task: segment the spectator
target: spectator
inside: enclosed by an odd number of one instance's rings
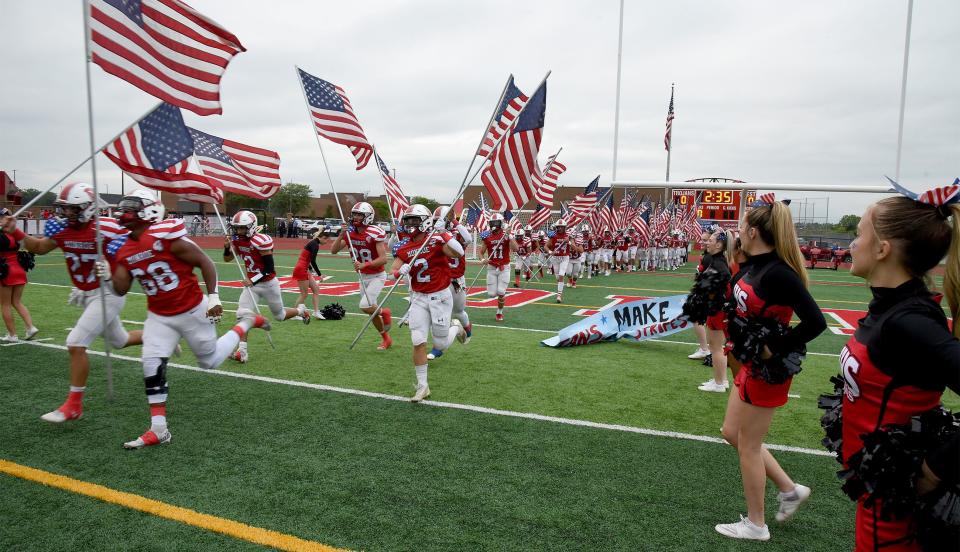
[[[295,218],[293,222],[293,236],[291,237],[299,238],[300,236],[300,232],[302,224],[302,222],[299,218]]]
[[[10,234],[0,233],[0,261],[3,265],[3,269],[0,274],[0,312],[7,330],[7,336],[0,338],[0,342],[15,343],[18,339],[13,314],[13,309],[21,316],[25,325],[25,339],[30,340],[40,331],[34,326],[28,310],[21,300],[27,280],[26,272],[18,260],[18,252],[20,248],[20,243],[26,235],[18,230],[16,234]],[[6,222],[6,216],[11,213],[5,209],[0,209],[0,214]]]
[[[281,238],[285,237],[287,229],[285,220],[278,217],[276,225],[276,235]]]
[[[190,230],[191,236],[196,236],[200,229],[201,224],[201,220],[199,215],[194,215],[194,216],[191,222]]]

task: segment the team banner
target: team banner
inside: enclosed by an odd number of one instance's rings
[[[615,341],[622,338],[634,341],[640,341],[670,335],[691,327],[692,323],[682,317],[682,307],[688,295],[683,295],[651,298],[618,304],[560,330],[557,336],[540,341],[543,345],[554,347],[567,347],[597,343],[603,341]]]

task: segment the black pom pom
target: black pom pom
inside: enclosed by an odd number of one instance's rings
[[[829,379],[834,385],[834,393],[820,395],[818,399],[818,408],[824,410],[820,423],[825,432],[825,436],[822,443],[827,450],[837,455],[837,461],[842,463],[842,408],[844,385],[844,380],[838,376],[833,376]]]
[[[0,280],[4,279],[8,276],[9,272],[9,268],[6,261],[6,258],[0,256]]]
[[[29,272],[31,270],[35,267],[35,254],[27,251],[22,250],[17,252],[17,260],[20,265],[24,270]]]
[[[729,277],[713,269],[707,269],[696,277],[695,282],[682,308],[683,313],[689,320],[703,325],[707,318],[722,310],[726,300],[726,293]]]
[[[917,539],[923,550],[956,550],[960,541],[960,486],[955,486],[938,489],[921,498],[918,504],[918,509],[915,517],[917,533]]]
[[[340,320],[344,318],[346,313],[345,308],[338,303],[336,303],[325,305],[321,310],[321,314],[325,320]]]
[[[713,359],[712,354],[708,354],[703,360],[702,363],[704,366],[711,367],[713,366]]]

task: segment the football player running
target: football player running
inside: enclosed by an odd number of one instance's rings
[[[503,321],[503,310],[505,302],[505,295],[509,280],[510,253],[517,250],[517,242],[504,231],[504,216],[500,213],[493,213],[488,223],[490,230],[481,234],[481,258],[480,263],[487,265],[487,293],[490,298],[497,297],[497,304],[496,321]]]
[[[450,287],[449,259],[463,257],[463,246],[448,232],[430,234],[432,223],[430,210],[421,204],[413,204],[401,215],[401,223],[407,231],[409,239],[397,249],[392,270],[395,279],[406,274],[411,285],[410,304],[408,319],[413,347],[413,360],[417,382],[417,387],[411,402],[419,402],[430,396],[428,381],[427,333],[431,332],[436,350],[444,351],[456,340],[464,342],[466,338],[465,330],[458,319],[452,319],[453,299]],[[419,256],[413,258],[423,245]]]
[[[58,218],[46,220],[43,237],[28,236],[16,228],[14,217],[5,217],[2,230],[22,242],[25,249],[32,253],[44,255],[59,247],[62,251],[73,288],[67,302],[84,310],[67,337],[66,344],[70,360],[69,392],[65,401],[59,408],[41,416],[42,421],[60,423],[81,418],[83,414],[83,399],[89,372],[89,361],[87,350],[96,337],[101,336],[115,349],[140,344],[142,331],[138,330],[127,332],[121,324],[120,315],[126,299],[115,293],[108,280],[104,287],[106,310],[106,324],[99,298],[100,280],[96,277],[95,264],[97,257],[94,192],[91,185],[83,182],[76,182],[65,185],[54,202]],[[114,218],[99,217],[99,227],[105,243],[128,233]]]
[[[472,336],[472,327],[466,309],[467,294],[465,276],[465,257],[448,257],[450,276],[450,289],[452,297],[452,318],[458,320],[464,329],[465,336],[462,343],[467,344]],[[434,210],[433,223],[438,232],[450,232],[465,251],[466,246],[474,242],[469,228],[456,221],[447,220],[451,212],[449,206],[441,206]],[[443,351],[435,346],[427,355],[427,360],[433,360],[443,355]]]
[[[126,295],[135,277],[147,297],[147,315],[142,334],[142,361],[146,393],[151,413],[151,427],[139,437],[122,445],[129,450],[171,442],[166,419],[166,404],[168,393],[166,374],[167,362],[181,338],[185,339],[196,357],[200,369],[215,369],[226,359],[242,337],[252,328],[271,329],[268,321],[250,311],[244,311],[241,318],[233,328],[218,339],[214,325],[222,315],[223,311],[217,292],[217,275],[214,263],[196,244],[187,238],[183,221],[175,219],[164,220],[164,206],[152,193],[142,188],[124,197],[118,205],[120,224],[130,232],[110,242],[108,250],[115,258],[112,275],[112,286],[118,296]],[[110,266],[104,263],[97,265],[97,275],[103,277],[110,274]],[[194,272],[194,268],[200,268],[207,293],[202,292]]]
[[[255,214],[246,210],[240,210],[232,217],[229,226],[232,235],[227,237],[223,252],[224,262],[232,262],[236,253],[245,268],[244,289],[241,293],[237,313],[238,320],[244,311],[256,312],[256,304],[261,299],[265,300],[274,319],[280,322],[299,316],[304,324],[309,324],[311,317],[304,304],[298,304],[296,308],[285,308],[283,301],[281,288],[276,276],[273,254],[273,239],[268,235],[258,232],[258,220]],[[238,348],[230,358],[242,363],[248,362],[249,358],[246,335],[240,338]]]
[[[526,282],[531,279],[530,258],[532,251],[532,242],[529,236],[532,232],[532,227],[529,225],[518,230],[515,237],[518,246],[516,252],[514,273],[515,275],[515,287],[520,287],[520,275],[522,271]]]
[[[548,241],[547,246],[548,251],[551,257],[551,268],[557,280],[557,291],[556,302],[561,304],[565,277],[567,275],[570,258],[570,237],[566,232],[567,222],[561,218],[554,226],[555,231]]]
[[[354,269],[360,274],[360,309],[367,314],[377,313],[371,320],[383,339],[377,350],[386,350],[393,344],[389,332],[392,322],[392,314],[389,308],[384,307],[377,312],[379,296],[386,281],[385,266],[387,262],[387,233],[374,223],[375,209],[368,202],[359,202],[352,206],[348,228],[343,231],[331,248],[331,253],[336,254],[344,248],[348,249],[354,257],[353,262]]]

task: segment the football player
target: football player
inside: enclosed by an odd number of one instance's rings
[[[393,344],[389,332],[392,322],[392,311],[387,307],[377,310],[379,296],[386,281],[385,266],[387,262],[387,233],[374,223],[375,210],[368,202],[358,202],[352,207],[348,226],[335,241],[331,249],[331,254],[336,254],[341,250],[346,248],[352,253],[354,269],[360,274],[360,309],[367,314],[377,313],[371,321],[381,335],[381,342],[376,349],[385,351]]]
[[[494,212],[488,222],[490,230],[481,234],[481,264],[487,265],[487,293],[490,298],[497,297],[497,304],[496,321],[503,321],[503,310],[505,302],[505,295],[509,280],[510,253],[517,250],[517,242],[504,231],[504,218],[502,214]]]
[[[467,344],[472,336],[472,327],[466,309],[467,294],[465,276],[465,257],[447,257],[450,273],[450,289],[452,297],[452,317],[460,322],[464,329],[465,335],[463,343]],[[474,242],[469,228],[456,221],[447,220],[451,212],[449,206],[439,206],[434,212],[433,220],[438,232],[449,232],[460,244],[465,251],[466,246]],[[444,355],[442,350],[434,346],[427,356],[429,361]]]
[[[83,399],[89,372],[89,361],[87,350],[96,337],[102,336],[116,349],[140,344],[142,331],[138,330],[127,332],[121,324],[120,315],[126,299],[116,294],[108,280],[104,286],[106,310],[106,323],[99,298],[100,280],[96,277],[94,264],[97,258],[94,191],[91,185],[82,182],[76,182],[65,185],[54,202],[58,217],[46,220],[43,237],[28,236],[16,229],[16,220],[9,216],[3,227],[4,231],[18,237],[23,234],[21,241],[26,250],[42,256],[59,247],[63,253],[68,274],[73,285],[68,302],[84,310],[67,337],[66,344],[70,359],[70,385],[66,400],[59,408],[41,416],[42,420],[52,423],[60,423],[81,418],[83,414]],[[113,218],[100,217],[99,224],[104,244],[129,232]]]
[[[582,264],[584,253],[583,243],[585,238],[579,235],[570,235],[569,242],[570,259],[567,271],[568,285],[572,288],[576,288],[577,280],[582,270]]]
[[[532,227],[529,225],[518,230],[514,239],[517,243],[517,247],[514,272],[515,276],[515,287],[520,287],[520,275],[522,270],[526,281],[530,281],[531,275],[529,260],[532,250],[532,245],[531,240],[528,236],[528,232],[532,233]]]
[[[463,343],[466,337],[465,330],[458,319],[452,319],[453,299],[450,287],[449,259],[463,257],[463,246],[448,232],[430,234],[432,223],[430,210],[421,204],[413,204],[401,215],[401,222],[407,231],[409,239],[397,249],[392,269],[395,278],[406,275],[411,286],[410,303],[408,319],[413,347],[413,360],[417,382],[417,387],[411,402],[419,402],[430,396],[428,381],[427,333],[431,332],[435,348],[444,352],[456,339]],[[414,258],[419,249],[420,255]]]
[[[107,249],[115,258],[112,276],[112,285],[117,295],[124,297],[136,277],[147,298],[147,315],[142,334],[142,361],[146,393],[151,413],[151,427],[139,437],[124,444],[124,448],[135,449],[171,442],[166,419],[166,404],[168,393],[166,374],[167,362],[181,338],[185,339],[196,357],[199,366],[204,369],[215,369],[227,358],[243,336],[252,328],[271,329],[268,321],[250,311],[241,312],[241,318],[233,328],[218,339],[214,325],[224,313],[217,292],[218,279],[214,263],[196,244],[187,238],[183,221],[176,219],[164,220],[164,205],[149,191],[141,188],[124,197],[118,205],[120,224],[130,232],[111,241]],[[202,292],[193,271],[200,267],[207,294]],[[110,266],[105,263],[97,265],[97,275],[102,277],[110,274]]]
[[[232,236],[227,237],[223,252],[224,262],[232,262],[236,253],[245,269],[244,288],[240,295],[238,313],[238,319],[241,312],[256,311],[256,304],[261,299],[265,300],[274,319],[280,322],[299,316],[304,324],[309,324],[311,317],[304,304],[298,304],[296,308],[288,308],[284,306],[280,285],[276,277],[273,253],[273,240],[269,235],[258,232],[258,221],[255,214],[246,210],[240,210],[232,217],[229,226]],[[242,363],[248,362],[249,358],[246,335],[240,338],[238,348],[230,358]]]
[[[557,291],[556,302],[561,304],[564,284],[564,279],[567,275],[570,258],[570,237],[566,232],[567,222],[561,218],[554,226],[554,233],[549,239],[547,245],[547,249],[551,257],[551,268],[556,277],[557,283]]]

